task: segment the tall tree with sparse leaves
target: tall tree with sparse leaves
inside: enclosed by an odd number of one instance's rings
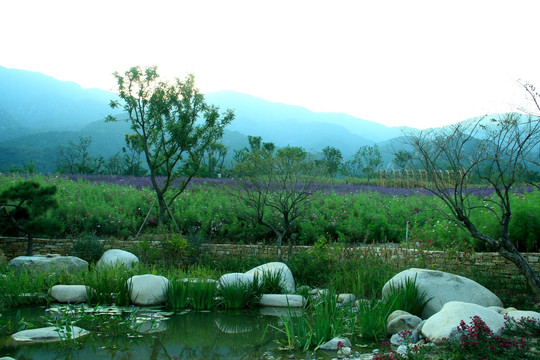
[[[138,67],[133,67],[124,73],[114,73],[121,101],[111,101],[110,105],[112,109],[121,108],[128,114],[127,121],[131,123],[131,128],[137,136],[149,169],[152,186],[156,194],[159,208],[158,225],[163,224],[166,211],[171,207],[174,201],[185,189],[193,177],[198,173],[205,151],[223,136],[224,129],[235,117],[230,109],[220,115],[219,108],[206,103],[204,97],[195,86],[194,75],[189,75],[183,80],[177,79],[173,82],[161,81],[155,66],[142,69]],[[119,121],[113,116],[109,115],[106,121]],[[178,180],[178,184],[173,186],[174,180]],[[162,180],[157,176],[163,176]]]
[[[415,150],[415,157],[427,173],[430,185],[428,189],[446,204],[448,210],[439,212],[444,217],[452,221],[465,230],[474,238],[500,254],[516,266],[540,299],[540,278],[527,260],[518,250],[510,233],[509,228],[512,218],[512,203],[517,189],[523,182],[527,167],[538,161],[538,148],[540,144],[540,117],[509,113],[498,119],[479,118],[438,129],[431,129],[408,134],[407,141]],[[497,219],[499,225],[494,229],[480,226],[475,215],[482,212],[492,213]],[[495,193],[487,195],[478,189],[478,184],[490,187]],[[471,179],[475,179],[476,184],[471,184]],[[483,200],[478,202],[475,198]]]

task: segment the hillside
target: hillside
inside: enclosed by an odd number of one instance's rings
[[[0,170],[5,170],[12,166],[21,167],[23,163],[34,162],[38,171],[51,172],[56,168],[56,158],[59,146],[66,145],[70,141],[78,141],[79,135],[91,136],[93,141],[90,150],[92,154],[107,157],[119,152],[124,144],[124,134],[131,132],[127,123],[103,123],[104,117],[112,112],[107,104],[117,95],[100,89],[83,89],[76,83],[57,80],[44,74],[0,67]],[[229,156],[233,155],[235,150],[247,146],[247,135],[262,136],[263,141],[273,142],[278,146],[300,146],[317,155],[325,146],[332,146],[341,150],[346,159],[350,157],[360,146],[388,140],[400,134],[400,128],[390,128],[380,124],[343,114],[313,112],[303,107],[272,102],[249,95],[231,91],[221,91],[206,94],[207,103],[218,105],[221,109],[234,109],[236,119],[228,126],[223,142],[229,149]]]

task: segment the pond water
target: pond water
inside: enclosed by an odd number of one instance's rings
[[[198,359],[288,359],[292,352],[280,350],[275,341],[275,333],[263,335],[268,326],[280,326],[279,312],[286,309],[262,308],[248,311],[223,311],[201,312],[189,311],[182,314],[171,315],[159,324],[159,328],[164,331],[143,334],[139,337],[120,336],[116,337],[97,336],[93,333],[79,340],[77,346],[68,346],[56,343],[28,345],[15,343],[11,338],[0,339],[0,356],[10,356],[19,360],[46,360],[53,359],[64,360],[116,359],[121,360]],[[31,322],[33,318],[38,318],[44,314],[45,307],[20,308],[23,317]],[[318,351],[315,357],[305,353],[294,353],[296,359],[329,359],[336,357],[336,353]],[[5,313],[3,319],[15,315]]]

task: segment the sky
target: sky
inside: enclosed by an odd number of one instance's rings
[[[435,127],[490,113],[514,111],[518,108],[530,106],[518,81],[540,85],[538,18],[539,0],[446,0],[309,1],[281,0],[212,0],[182,1],[151,0],[35,1],[0,1],[0,66],[40,72],[61,80],[78,82],[82,87],[115,91],[113,72],[123,72],[134,66],[158,66],[158,72],[165,78],[171,79],[193,73],[202,93],[224,90],[234,90],[277,102],[303,106],[314,111],[344,113],[390,126]]]

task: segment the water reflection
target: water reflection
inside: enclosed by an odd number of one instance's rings
[[[9,341],[0,346],[0,356],[11,356],[19,360],[47,360],[51,359],[70,360],[109,359],[113,360],[204,359],[265,359],[269,353],[277,358],[281,357],[272,336],[262,337],[268,326],[279,326],[280,321],[279,312],[261,309],[252,311],[222,312],[189,312],[172,315],[161,323],[154,329],[149,330],[150,325],[145,323],[146,331],[138,337],[112,337],[91,335],[67,346],[56,344],[22,345]],[[43,309],[36,309],[39,314],[43,314]],[[274,316],[265,316],[268,312]],[[285,359],[289,354],[283,354]],[[31,318],[28,314],[26,318]]]

